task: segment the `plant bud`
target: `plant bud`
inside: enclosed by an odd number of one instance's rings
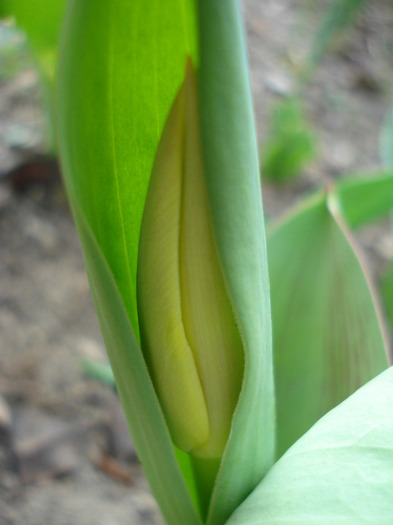
[[[138,311],[143,352],[174,443],[181,449],[196,456],[207,458],[220,458],[229,435],[233,413],[237,403],[244,371],[244,352],[219,260],[212,224],[202,158],[196,80],[191,62],[188,62],[184,81],[170,111],[157,152],[146,201],[140,239],[138,267]]]

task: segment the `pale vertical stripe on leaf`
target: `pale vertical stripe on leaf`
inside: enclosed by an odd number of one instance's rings
[[[226,283],[243,343],[245,355],[245,371],[242,390],[234,417],[230,436],[217,478],[207,522],[212,525],[221,525],[264,475],[272,463],[274,451],[274,400],[271,346],[270,303],[258,158],[247,62],[239,3],[234,0],[199,0],[200,42],[200,63],[199,78],[202,148],[215,237]]]

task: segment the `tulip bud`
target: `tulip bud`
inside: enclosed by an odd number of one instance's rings
[[[221,267],[213,230],[202,158],[197,95],[197,85],[192,63],[188,62],[184,81],[170,111],[157,152],[147,196],[141,230],[138,266],[138,311],[143,352],[174,443],[182,450],[202,458],[220,458],[229,434],[233,414],[240,392],[244,368],[244,352]]]

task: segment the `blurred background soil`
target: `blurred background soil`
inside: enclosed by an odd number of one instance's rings
[[[89,525],[158,524],[161,518],[144,478],[129,439],[117,398],[111,387],[86,376],[83,371],[83,359],[107,360],[90,295],[78,240],[66,201],[55,162],[47,158],[45,115],[38,76],[28,55],[22,36],[3,23],[0,27],[0,524],[5,525]],[[305,192],[319,185],[326,185],[347,174],[378,170],[380,165],[378,139],[382,123],[391,109],[393,93],[393,5],[389,0],[369,1],[352,26],[336,38],[303,92],[307,115],[315,131],[318,153],[302,170],[299,176],[284,185],[263,182],[263,199],[268,218],[279,216]],[[268,135],[267,121],[272,104],[294,91],[299,68],[312,40],[316,24],[311,2],[288,0],[243,0],[259,141],[262,145]],[[375,280],[393,258],[393,239],[386,221],[367,229],[359,239]]]

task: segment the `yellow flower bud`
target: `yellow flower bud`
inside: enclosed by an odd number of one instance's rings
[[[174,442],[179,448],[196,456],[208,458],[220,458],[229,435],[232,417],[240,392],[244,368],[244,353],[221,268],[213,230],[202,159],[196,80],[191,62],[188,62],[184,81],[170,111],[157,152],[146,201],[140,239],[138,267],[138,311],[143,352]]]

